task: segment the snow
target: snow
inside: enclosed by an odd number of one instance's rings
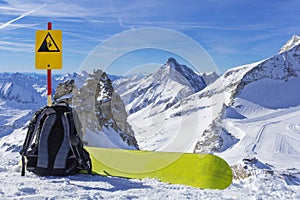
[[[27,129],[26,124],[34,110],[24,109],[20,105],[16,104],[14,108],[7,106],[3,101],[0,108],[1,118],[1,132],[4,127],[9,125],[12,127],[0,136],[0,199],[105,199],[300,199],[300,192],[299,188],[300,182],[299,172],[292,173],[291,178],[281,175],[275,176],[257,172],[255,175],[245,179],[238,180],[234,180],[232,185],[228,188],[224,190],[206,190],[180,185],[173,185],[160,182],[154,179],[145,179],[141,180],[87,175],[79,175],[63,177],[40,177],[28,172],[26,173],[25,177],[20,177],[20,168],[19,164],[20,160],[19,152],[25,137]],[[254,152],[260,155],[259,159],[280,167],[285,170],[289,168],[299,166],[299,152],[293,152],[287,144],[289,143],[294,147],[300,146],[297,141],[300,131],[300,125],[297,117],[300,113],[300,107],[295,107],[291,108],[281,109],[274,112],[269,111],[266,116],[262,115],[256,118],[255,117],[247,118],[248,122],[240,119],[228,119],[226,127],[232,124],[230,132],[235,132],[235,137],[240,139],[238,145],[220,154],[224,158],[232,164],[240,159],[238,152],[246,153],[242,150],[242,145],[257,144]],[[187,133],[194,133],[194,125],[186,122],[197,119],[196,114],[199,110],[203,113],[211,113],[211,102],[210,98],[204,98],[201,103],[202,107],[198,106],[199,101],[192,101],[198,110],[188,110],[189,104],[182,105],[183,107],[168,111],[169,115],[164,117],[165,123],[161,124],[161,118],[148,118],[144,121],[136,119],[136,127],[139,123],[152,124],[151,120],[157,120],[156,123],[160,123],[160,133],[152,127],[152,135],[148,135],[150,140],[144,140],[144,145],[156,149],[165,142],[165,149],[169,147],[181,149],[178,145],[187,138],[194,137],[193,135],[180,137],[180,131],[176,132],[179,125],[182,128],[188,128]],[[265,138],[272,133],[272,129],[277,131],[274,144],[276,148],[274,150],[277,154],[263,147],[270,144]],[[161,134],[167,128],[172,128],[174,134],[171,139]],[[269,124],[263,131],[259,134],[260,127],[265,124]],[[246,130],[251,130],[251,133],[257,133],[261,137],[256,137],[256,134],[248,135]],[[292,153],[294,157],[292,162],[288,162]],[[267,154],[270,153],[280,157],[272,157]],[[280,122],[276,124],[270,124],[274,120]],[[156,111],[148,110],[149,115]],[[280,135],[280,134],[280,133],[288,131],[288,133]],[[247,116],[252,116],[249,110]],[[254,124],[252,126],[247,126],[248,123]],[[191,100],[197,96],[190,96]],[[291,174],[289,170],[285,174]],[[287,124],[286,118],[290,119]],[[174,117],[169,118],[170,114]],[[180,112],[182,117],[178,116]],[[273,119],[274,115],[278,117]],[[199,124],[197,120],[194,123]],[[134,115],[129,116],[134,118]]]
[[[258,178],[253,178],[246,180],[236,182],[229,188],[223,191],[217,190],[202,190],[186,186],[165,184],[152,179],[138,180],[116,178],[84,175],[77,175],[70,177],[39,177],[32,175],[20,178],[18,173],[13,172],[14,187],[8,187],[12,183],[6,179],[0,183],[0,198],[29,199],[146,199],[232,199],[299,199],[300,195],[295,186],[290,186],[282,184],[283,180],[279,179],[271,180],[262,180],[266,177]]]
[[[84,141],[88,141],[89,145],[90,146],[108,148],[112,148],[131,149],[136,149],[132,146],[129,146],[126,142],[121,139],[120,135],[117,131],[110,127],[106,128],[108,127],[103,126],[101,132],[100,130],[92,131],[87,128],[86,133],[83,139]]]
[[[18,153],[20,149],[26,132],[26,128],[20,128],[15,130],[9,135],[0,138],[0,157],[1,161],[0,166],[0,199],[246,199],[300,199],[299,180],[297,185],[291,184],[282,177],[275,177],[269,174],[258,173],[254,176],[240,180],[234,180],[233,184],[228,188],[224,190],[206,190],[180,185],[174,185],[160,182],[154,179],[144,179],[142,180],[111,177],[105,177],[94,175],[78,175],[63,177],[40,177],[28,172],[26,173],[25,177],[20,177],[20,166],[18,166],[20,158]]]
[[[287,41],[288,42],[284,45],[282,47],[279,52],[280,53],[282,53],[291,49],[296,46],[300,44],[300,37],[297,35],[293,35],[291,39]]]
[[[229,129],[231,133],[239,133],[233,135],[240,141],[230,149],[217,155],[225,158],[228,163],[232,164],[245,157],[255,157],[263,162],[271,165],[278,170],[290,169],[295,167],[299,169],[300,165],[300,147],[299,149],[300,142],[299,135],[300,133],[296,126],[299,124],[300,107],[296,107],[294,108],[281,110],[262,116],[256,118],[242,119],[228,119],[224,120],[224,127]],[[293,163],[289,161],[293,159]]]
[[[271,80],[265,79],[258,82],[255,82],[248,85],[246,87],[239,96],[239,97],[259,105],[266,108],[275,109],[286,107],[291,107],[296,106],[300,104],[299,100],[300,96],[297,92],[290,92],[293,91],[298,91],[300,83],[300,78],[291,78],[290,80],[285,82],[278,80]],[[280,98],[278,98],[278,94],[280,94]]]
[[[153,107],[160,106],[161,109],[156,112],[160,112],[170,107],[176,103],[183,98],[189,96],[189,95],[199,91],[205,87],[204,80],[200,76],[185,65],[181,65],[177,63],[175,59],[169,58],[168,62],[159,68],[156,72],[149,75],[144,78],[140,76],[125,77],[116,81],[114,85],[118,94],[122,97],[129,113],[133,113],[138,111],[149,106],[153,108]]]
[[[144,77],[140,76],[119,80],[123,86],[118,88],[123,92],[127,109],[143,102],[143,97],[155,103],[147,105],[129,115],[129,121],[134,131],[140,148],[155,151],[171,151],[194,152],[197,141],[203,137],[203,132],[213,131],[212,124],[220,128],[223,143],[216,154],[226,160],[233,167],[235,178],[230,187],[224,190],[206,190],[187,186],[164,183],[154,179],[128,179],[113,177],[106,177],[80,174],[66,177],[40,177],[26,171],[25,177],[20,176],[20,152],[27,130],[28,121],[36,110],[46,102],[44,80],[45,76],[30,74],[31,75],[5,73],[0,75],[0,199],[300,199],[300,98],[299,87],[300,83],[298,55],[299,45],[286,50],[277,56],[265,60],[231,69],[226,72],[222,76],[202,90],[194,94],[180,94],[183,84],[178,84],[173,76],[160,85],[151,89],[142,97],[138,95],[130,100],[130,95],[135,92],[141,82],[146,87],[156,82],[151,75]],[[122,146],[122,141],[118,140],[112,130],[105,128],[97,133],[89,134],[89,140],[94,141],[96,145],[111,147]],[[28,93],[32,94],[34,101],[22,101],[23,95]],[[58,76],[55,84],[72,76],[73,75]],[[179,99],[175,104],[166,109],[166,105],[176,97]],[[294,73],[286,74],[283,69],[295,69]],[[23,85],[24,94],[20,89],[19,85]],[[154,93],[161,94],[155,97]],[[82,77],[87,75],[82,72]]]

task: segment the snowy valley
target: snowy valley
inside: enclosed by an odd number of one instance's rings
[[[114,140],[111,147],[120,148],[133,148],[121,141],[117,133],[133,132],[139,148],[143,150],[212,153],[221,157],[231,165],[234,173],[233,185],[224,190],[205,190],[179,185],[171,185],[151,179],[137,180],[86,175],[79,175],[67,177],[39,177],[29,173],[24,177],[20,177],[19,153],[26,134],[28,122],[35,111],[46,104],[46,80],[45,75],[36,74],[0,73],[0,159],[0,199],[60,199],[64,198],[95,199],[282,199],[300,199],[300,42],[300,37],[295,35],[280,49],[278,54],[259,62],[232,68],[219,77],[215,74],[198,74],[187,66],[179,64],[174,58],[170,58],[155,72],[146,76],[135,75],[118,78],[112,83],[115,94],[107,96],[107,90],[100,90],[96,92],[99,102],[116,101],[111,98],[122,98],[124,103],[111,103],[108,108],[126,109],[127,114],[121,115],[128,120],[123,123],[124,128],[113,129],[107,128],[93,135],[91,142],[97,137]],[[80,74],[70,74],[54,77],[54,89],[61,83],[74,79],[81,89],[89,83],[94,84],[96,75]],[[109,127],[122,126],[115,114],[109,114],[101,126]],[[58,98],[70,98],[73,93],[62,93]],[[106,146],[109,142],[100,142],[96,144]],[[109,131],[114,131],[114,136],[108,137]],[[92,131],[91,125],[87,125],[88,131]]]

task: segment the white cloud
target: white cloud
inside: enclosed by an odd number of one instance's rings
[[[22,28],[36,29],[35,27],[39,24],[22,24],[24,23],[20,24],[14,23],[15,24],[10,24],[5,26],[5,29],[8,30],[12,30]],[[0,27],[4,25],[6,23],[0,23]]]
[[[44,4],[40,6],[35,8],[28,11],[13,19],[1,24],[0,26],[0,30],[7,27],[13,23],[33,13],[46,6],[46,4]]]
[[[17,52],[30,52],[30,53],[34,52],[34,44],[23,43],[21,42],[16,42],[6,41],[2,39],[0,39],[0,50],[10,51]]]
[[[40,17],[54,17],[58,18],[65,17],[85,17],[93,14],[83,5],[74,4],[73,1],[67,2],[67,3],[59,1],[31,1],[15,0],[13,1],[7,1],[7,5],[6,3],[5,6],[0,6],[0,13],[3,15],[20,15],[24,13],[25,12],[30,12],[31,16]],[[37,9],[33,12],[31,12],[33,8],[40,8],[38,9]]]

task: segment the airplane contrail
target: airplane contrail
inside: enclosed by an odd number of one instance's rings
[[[1,26],[0,24],[0,29],[2,29],[8,26],[14,22],[23,18],[33,13],[42,8],[46,6],[48,4],[44,4],[34,9],[24,13],[18,17],[11,20],[2,24]]]

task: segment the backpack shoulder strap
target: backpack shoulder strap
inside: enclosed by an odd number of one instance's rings
[[[69,141],[69,135],[70,129],[69,124],[67,121],[66,116],[65,118],[66,111],[62,111],[58,113],[57,117],[60,117],[63,127],[63,139],[61,143],[61,145],[56,155],[56,156],[53,167],[55,169],[62,169],[66,167],[66,162],[70,148]]]
[[[47,168],[49,164],[49,153],[48,146],[49,144],[48,139],[52,128],[55,124],[57,116],[56,117],[55,110],[54,112],[48,113],[45,116],[45,120],[44,118],[43,123],[40,130],[39,131],[36,139],[38,140],[38,156],[37,167]]]
[[[36,112],[35,113],[32,118],[29,124],[29,125],[25,140],[23,144],[23,147],[20,153],[21,155],[25,155],[25,153],[29,147],[29,146],[31,143],[34,136],[34,131],[36,126],[37,120],[41,118],[41,113],[46,109],[48,108],[46,107],[45,107],[41,109]]]
[[[72,151],[74,155],[80,166],[78,166],[82,169],[87,170],[87,171],[90,175],[92,171],[92,167],[90,158],[88,152],[83,148],[83,144],[82,142],[79,134],[74,123],[74,118],[72,110],[70,110],[70,112],[65,113],[65,118],[68,123],[68,126],[70,130],[69,133],[69,143]]]
[[[25,174],[25,157],[27,154],[28,149],[34,138],[36,136],[36,140],[38,140],[38,137],[40,137],[35,135],[39,134],[39,130],[41,129],[41,125],[43,124],[46,117],[48,115],[54,111],[49,109],[50,107],[47,106],[37,111],[34,115],[29,124],[28,130],[26,135],[25,142],[24,140],[22,151],[21,149],[20,154],[22,157],[22,165],[21,176],[24,176]]]

